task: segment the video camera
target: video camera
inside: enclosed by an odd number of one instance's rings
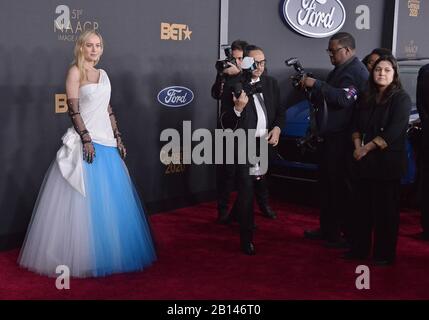
[[[310,125],[307,131],[305,136],[297,140],[297,145],[303,152],[306,150],[313,152],[317,151],[317,145],[324,140],[318,135],[318,131],[316,122],[315,117],[316,110],[315,106],[311,102],[311,90],[304,89],[307,98],[310,102]],[[313,77],[311,73],[307,73],[300,62],[297,57],[293,57],[286,60],[285,62],[286,66],[291,67],[292,65],[297,73],[291,77],[293,87],[298,88],[300,87],[300,83],[305,76]]]
[[[221,46],[223,47],[226,58],[223,60],[219,60],[215,63],[215,67],[218,73],[221,74],[222,74],[224,70],[230,67],[229,63],[236,65],[236,60],[233,56],[232,54],[232,50],[231,46],[227,45],[228,46]]]
[[[236,82],[233,89],[235,97],[237,98],[240,96],[242,89],[249,97],[256,93],[262,93],[262,85],[260,81],[252,84],[251,81],[252,77],[252,73],[257,67],[255,62],[252,57],[245,57],[241,64],[242,72],[240,81]]]
[[[291,77],[292,81],[292,84],[295,88],[300,86],[299,85],[299,84],[304,77],[305,76],[311,74],[306,73],[302,65],[298,59],[297,57],[293,57],[288,59],[285,61],[285,64],[289,67],[293,66],[296,71],[296,74]]]

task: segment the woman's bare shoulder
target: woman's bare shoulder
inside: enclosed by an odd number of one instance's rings
[[[74,65],[70,67],[67,73],[67,78],[71,80],[79,81],[80,79],[80,73],[78,67],[75,65]]]

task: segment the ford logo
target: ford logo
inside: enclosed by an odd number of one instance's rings
[[[179,86],[172,86],[163,89],[158,93],[157,98],[159,102],[163,105],[169,107],[181,107],[185,106],[189,104],[193,101],[194,97],[194,93],[189,89],[185,87]]]
[[[338,32],[344,24],[346,17],[346,12],[342,3],[338,0],[285,0],[283,4],[283,16],[292,29],[299,33],[308,37],[318,38],[322,38],[330,36]]]

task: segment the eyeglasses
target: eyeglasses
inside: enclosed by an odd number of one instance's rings
[[[346,49],[348,47],[339,47],[341,48],[333,49],[326,49],[326,51],[328,54],[329,55],[334,55],[339,51],[342,49]]]
[[[257,68],[258,67],[264,67],[266,64],[267,60],[256,61],[256,59],[254,62]]]

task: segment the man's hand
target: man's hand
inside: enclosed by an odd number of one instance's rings
[[[234,107],[236,111],[241,112],[243,111],[247,104],[249,99],[245,92],[242,90],[240,95],[237,99],[234,95],[234,93],[233,92],[233,97]]]
[[[311,77],[305,76],[304,76],[300,83],[300,86],[303,88],[312,88],[314,85],[316,81],[317,80]]]
[[[278,144],[280,136],[281,131],[279,127],[274,127],[268,134],[266,138],[267,139],[269,144],[271,144],[275,147]]]
[[[240,73],[240,69],[237,66],[230,62],[227,62],[230,67],[227,68],[223,70],[223,74],[230,76],[234,76]]]

